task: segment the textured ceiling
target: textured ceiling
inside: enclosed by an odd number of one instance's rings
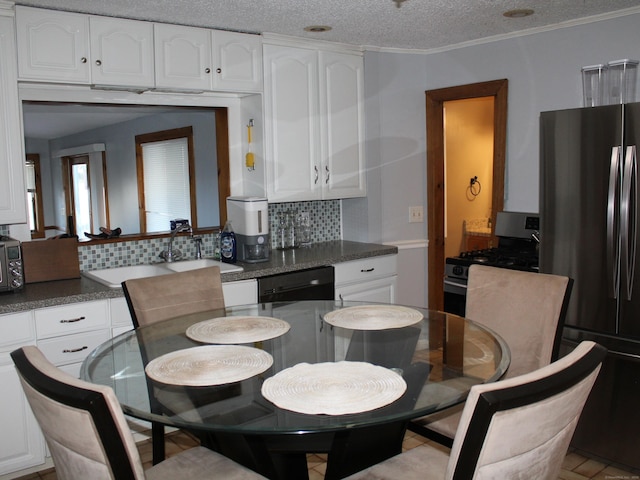
[[[399,8],[393,0],[108,0],[16,0],[19,4],[86,13],[161,22],[258,33],[272,33],[338,42],[368,47],[429,50],[556,24],[624,10],[629,12],[640,11],[640,0],[401,0]],[[534,15],[522,18],[507,18],[502,15],[504,11],[524,8],[535,9]],[[323,33],[310,33],[302,30],[309,25],[329,25],[333,30]]]

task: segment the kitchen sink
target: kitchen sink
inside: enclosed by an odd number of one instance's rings
[[[243,267],[233,264],[228,264],[212,259],[206,259],[186,260],[169,263],[161,263],[119,267],[111,268],[82,272],[82,275],[111,288],[117,288],[121,287],[121,283],[126,280],[188,271],[190,270],[212,266],[219,266],[221,273],[239,272],[243,271]]]
[[[213,259],[203,258],[204,259],[184,260],[170,263],[162,264],[164,267],[176,272],[180,272],[212,266],[219,266],[221,273],[239,272],[243,271],[243,267],[233,264],[221,262]]]

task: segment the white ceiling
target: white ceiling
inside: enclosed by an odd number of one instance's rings
[[[640,0],[399,0],[400,7],[392,0],[16,0],[18,4],[110,16],[256,33],[272,33],[338,42],[373,48],[389,48],[429,50],[499,36],[510,35],[520,31],[535,29],[612,13],[640,12]],[[525,18],[507,18],[502,15],[506,10],[532,8],[536,13]],[[302,30],[309,25],[327,25],[333,27],[330,32],[312,33]]]

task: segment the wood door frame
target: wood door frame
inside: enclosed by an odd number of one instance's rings
[[[504,182],[506,145],[508,79],[491,81],[426,91],[427,179],[428,231],[428,304],[430,308],[444,310],[444,297],[443,284],[445,259],[444,214],[445,210],[444,157],[444,102],[448,101],[490,96],[494,97],[494,141],[493,164],[492,225],[495,226],[496,213],[504,208]]]

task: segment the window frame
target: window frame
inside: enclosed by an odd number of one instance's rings
[[[146,206],[144,180],[143,144],[173,140],[186,138],[188,151],[188,166],[190,197],[190,209],[191,213],[190,224],[193,230],[197,229],[197,205],[194,148],[193,137],[193,128],[190,126],[180,128],[153,132],[135,136],[136,150],[136,162],[138,193],[138,206],[140,226],[140,234],[147,234],[146,215]]]
[[[34,174],[35,188],[33,192],[27,188],[27,193],[34,193],[32,204],[33,211],[35,216],[34,221],[35,229],[31,230],[31,238],[45,238],[44,214],[42,184],[41,177],[40,158],[40,154],[26,154],[26,158],[25,165],[32,164],[34,167]]]

